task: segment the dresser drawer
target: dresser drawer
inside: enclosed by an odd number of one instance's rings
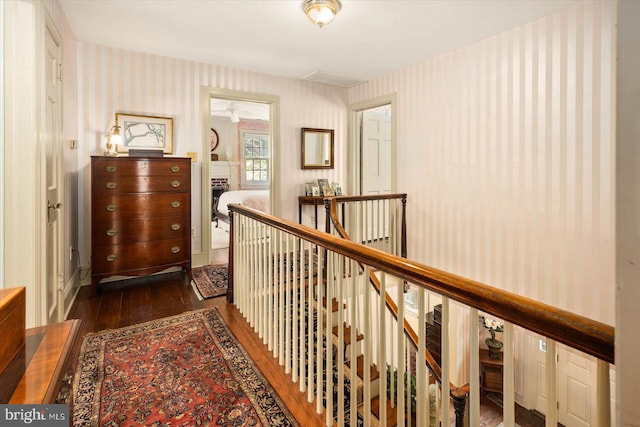
[[[190,188],[190,177],[182,175],[168,177],[164,176],[141,176],[137,177],[116,175],[118,176],[99,176],[94,178],[93,188],[94,194],[101,195],[131,193],[160,192],[188,192]]]
[[[99,228],[104,225],[104,221],[108,221],[109,225],[113,220],[119,220],[151,218],[157,218],[167,216],[185,216],[190,210],[190,199],[188,193],[158,193],[154,194],[133,194],[106,196],[94,196],[92,214],[93,220]]]
[[[162,240],[186,237],[190,234],[184,219],[182,216],[174,216],[149,219],[117,220],[110,220],[106,218],[101,221],[94,227],[93,244],[99,246],[140,242],[145,242],[157,240]]]
[[[92,175],[95,176],[150,176],[155,175],[172,177],[177,176],[190,177],[190,167],[189,163],[190,159],[178,158],[174,159],[170,158],[165,158],[150,160],[125,157],[111,158],[106,157],[102,158],[94,158],[92,165]]]
[[[149,242],[141,242],[129,244],[106,246],[96,246],[92,255],[92,274],[98,274],[115,273],[126,275],[128,270],[139,270],[148,267],[181,263],[190,260],[189,240],[186,237],[185,238],[164,240]]]

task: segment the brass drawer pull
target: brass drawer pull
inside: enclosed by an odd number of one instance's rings
[[[108,229],[106,233],[108,237],[109,236],[112,237],[118,234],[117,230],[115,229]]]
[[[180,182],[176,180],[177,181],[172,181],[171,184],[172,187],[177,188],[180,186]]]
[[[118,207],[116,204],[109,204],[106,208],[107,211],[112,212],[116,211]]]
[[[180,167],[178,165],[174,165],[170,167],[171,171],[175,173],[180,171]]]
[[[172,207],[175,208],[180,207],[181,204],[180,201],[172,201],[171,204]]]
[[[117,171],[118,169],[118,167],[116,166],[110,165],[106,167],[106,171],[112,173]]]
[[[113,254],[109,254],[111,255],[108,255],[106,259],[107,259],[108,262],[112,262],[116,260],[117,259],[117,255]]]
[[[108,182],[107,181],[106,186],[109,189],[113,189],[117,188],[118,184],[115,182]]]
[[[175,246],[171,248],[171,252],[175,254],[180,252],[180,250],[181,250],[179,246]]]
[[[175,223],[171,225],[171,229],[175,231],[180,230],[181,226],[179,225],[181,224]]]

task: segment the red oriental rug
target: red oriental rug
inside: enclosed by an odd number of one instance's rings
[[[192,269],[192,286],[196,294],[200,300],[206,299],[227,294],[228,278],[227,264],[223,265],[198,267]]]
[[[204,309],[120,329],[88,334],[84,339],[74,380],[73,416],[74,426],[193,426],[197,425],[262,426],[294,426],[298,425],[285,406],[214,309]]]

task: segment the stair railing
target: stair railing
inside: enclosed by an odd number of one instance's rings
[[[397,373],[399,379],[408,378],[404,323],[405,317],[404,282],[418,288],[418,325],[425,325],[427,291],[442,295],[442,357],[441,396],[450,396],[449,316],[454,315],[469,323],[470,395],[470,425],[478,425],[479,376],[478,371],[478,314],[482,312],[503,319],[505,327],[504,372],[504,426],[514,426],[513,378],[514,374],[513,333],[517,327],[546,337],[548,353],[558,342],[598,358],[598,418],[603,426],[610,422],[608,367],[614,362],[614,328],[585,317],[357,243],[331,235],[239,205],[232,205],[228,297],[239,309],[310,401],[315,401],[318,413],[325,413],[326,425],[355,425],[357,412],[365,425],[370,425],[372,410],[379,415],[381,425],[426,425],[430,424],[429,377],[424,363],[416,363],[415,396],[413,382],[393,381],[393,376],[381,374],[375,391],[371,380],[376,370],[363,368],[362,387],[355,385],[353,374],[343,368],[348,360],[362,354],[364,368],[378,363],[378,370]],[[417,334],[417,360],[427,360],[425,329],[420,327]],[[437,410],[443,425],[448,425],[450,413],[449,399],[440,399]],[[394,295],[397,308],[397,321],[390,322],[385,295]],[[381,299],[369,283],[372,273],[379,279]],[[554,404],[548,404],[547,420],[558,416]],[[407,406],[416,407],[415,424],[407,411]],[[397,405],[395,415],[389,418],[388,404]],[[372,401],[378,393],[377,412]],[[390,400],[384,391],[392,388]],[[346,342],[362,344],[349,347]]]
[[[324,199],[326,224],[325,231],[331,234],[333,232],[341,238],[362,243],[370,247],[373,242],[373,247],[406,258],[406,193],[384,195],[328,197]],[[469,382],[459,387],[450,382],[449,387],[449,394],[453,401],[456,421],[456,427],[463,427],[466,405],[470,388]],[[369,281],[379,295],[383,295],[387,310],[391,313],[396,322],[398,321],[398,307],[392,296],[386,293],[382,294],[380,281],[374,273],[369,272]],[[438,384],[442,384],[442,370],[427,347],[424,353],[424,360],[430,373]],[[407,344],[412,346],[414,353],[418,348],[418,335],[405,318],[403,326]],[[350,218],[350,231],[345,230],[347,217]],[[360,270],[364,271],[366,266],[359,264]]]

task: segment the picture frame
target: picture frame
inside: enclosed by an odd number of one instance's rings
[[[322,192],[324,197],[330,196],[334,196],[334,192],[332,187],[330,186],[324,186]]]
[[[313,196],[313,186],[316,184],[312,182],[307,182],[305,185],[305,196]]]
[[[341,196],[342,194],[342,189],[339,183],[334,182],[332,185],[333,191],[335,196]]]
[[[120,126],[120,132],[123,142],[117,146],[118,153],[128,153],[129,149],[142,150],[162,150],[164,154],[173,154],[173,119],[169,117],[138,115],[122,113],[116,113],[116,126]]]
[[[318,185],[314,183],[312,186],[312,196],[320,196],[320,189]]]
[[[328,180],[329,179],[322,179],[317,179],[318,186],[321,194],[323,194],[323,191],[324,187],[330,187],[330,184]]]

